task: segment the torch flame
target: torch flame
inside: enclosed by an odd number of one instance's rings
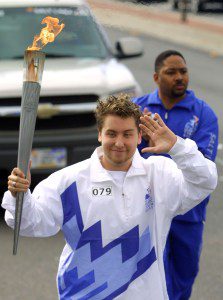
[[[43,28],[42,29],[39,35],[36,35],[34,38],[32,46],[27,48],[27,50],[39,50],[43,48],[47,43],[52,42],[53,42],[56,36],[62,31],[65,26],[65,24],[64,23],[58,24],[59,23],[59,19],[48,16],[42,20],[41,24],[47,24],[47,26]]]

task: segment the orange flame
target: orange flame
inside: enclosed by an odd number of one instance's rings
[[[59,26],[59,19],[48,16],[42,20],[41,24],[47,24],[47,26],[43,28],[42,29],[39,35],[36,35],[34,38],[32,46],[28,47],[27,50],[39,50],[43,48],[47,43],[52,42],[53,42],[56,36],[62,31],[65,26],[65,24],[61,23]]]

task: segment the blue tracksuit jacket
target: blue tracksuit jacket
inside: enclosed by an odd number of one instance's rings
[[[203,155],[207,158],[214,161],[217,153],[218,137],[218,124],[217,117],[211,108],[202,100],[196,97],[193,91],[187,89],[185,98],[174,106],[172,109],[168,110],[164,107],[161,100],[158,95],[158,88],[153,93],[145,95],[141,97],[133,99],[133,102],[139,105],[142,111],[146,107],[153,113],[158,113],[169,128],[177,135],[184,138],[189,138],[195,141]],[[200,222],[206,219],[206,207],[209,197],[200,204],[184,215],[175,217],[175,219],[191,222]],[[147,142],[143,140],[139,147],[139,151],[143,148],[147,146]],[[142,157],[146,158],[151,154],[145,153]]]

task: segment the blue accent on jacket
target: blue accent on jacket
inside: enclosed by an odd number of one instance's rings
[[[207,159],[214,161],[217,154],[218,138],[218,122],[217,117],[209,105],[202,100],[196,97],[193,91],[187,89],[185,98],[175,105],[172,109],[168,110],[165,108],[158,94],[158,88],[153,93],[145,95],[141,97],[133,99],[133,102],[139,105],[142,111],[147,107],[150,112],[159,114],[167,126],[177,135],[183,138],[189,138],[195,141],[199,149]],[[175,217],[175,219],[190,222],[200,222],[206,219],[206,207],[209,200],[208,196],[204,201],[184,215]],[[148,145],[144,139],[139,146],[139,151]],[[149,157],[151,154],[148,153],[140,154],[145,158]]]

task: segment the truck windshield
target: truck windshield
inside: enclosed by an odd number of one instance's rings
[[[1,43],[0,52],[0,59],[10,59],[23,57],[25,49],[32,44],[34,36],[39,34],[42,28],[46,26],[46,24],[41,24],[42,19],[48,16],[55,17],[65,24],[65,27],[62,32],[58,35],[53,43],[49,43],[42,49],[49,57],[79,57],[104,58],[108,56],[108,51],[98,27],[91,16],[87,7],[79,6],[81,7],[34,7],[12,8],[0,8],[0,39]]]

